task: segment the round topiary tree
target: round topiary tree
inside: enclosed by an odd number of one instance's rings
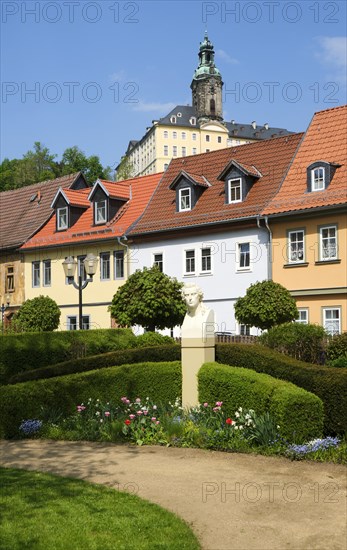
[[[176,280],[161,272],[156,265],[151,268],[145,268],[135,271],[113,297],[111,306],[108,307],[112,317],[115,318],[118,324],[123,327],[137,324],[143,326],[149,331],[153,331],[157,328],[162,329],[167,328],[171,328],[182,323],[186,311],[186,307],[181,295],[181,289],[183,285]]]
[[[292,321],[298,318],[299,313],[294,299],[286,288],[281,285],[270,280],[267,280],[251,285],[248,289],[245,296],[238,299],[235,304],[235,315],[238,322],[264,330],[280,324]]]
[[[47,296],[40,295],[40,296],[32,299],[26,300],[22,305],[18,312],[14,315],[13,320],[18,329],[23,332],[44,332],[52,331],[58,328],[61,314],[60,310],[57,304],[54,300]]]

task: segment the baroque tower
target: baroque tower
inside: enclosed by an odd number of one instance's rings
[[[201,44],[200,42],[199,57],[199,66],[195,71],[191,85],[192,93],[192,104],[196,111],[199,124],[211,120],[223,121],[222,91],[223,83],[221,75],[214,62],[214,49],[213,45],[208,38],[206,30],[204,40]]]

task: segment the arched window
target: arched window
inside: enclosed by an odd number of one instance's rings
[[[215,101],[216,100],[212,99],[210,101],[210,113],[213,115],[215,115],[216,109],[215,105]]]

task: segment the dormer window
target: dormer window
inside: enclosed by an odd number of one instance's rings
[[[311,170],[311,191],[320,191],[325,189],[325,169],[322,165],[318,167]]]
[[[184,211],[188,211],[191,210],[191,188],[183,188],[179,190],[179,210],[180,212]]]
[[[172,124],[176,124],[176,116],[172,115],[174,116],[171,116],[170,121]]]
[[[100,200],[102,201],[97,201],[94,203],[94,207],[95,211],[94,212],[95,224],[101,224],[106,223],[107,219],[107,201],[105,200]]]
[[[232,179],[228,180],[228,193],[229,203],[234,203],[243,201],[242,200],[242,192],[241,187],[242,183],[240,178],[236,178],[238,179]]]
[[[191,117],[189,121],[192,126],[196,126],[196,119],[195,117]]]
[[[57,230],[59,231],[66,230],[68,227],[68,207],[66,206],[67,207],[58,208],[57,211]]]

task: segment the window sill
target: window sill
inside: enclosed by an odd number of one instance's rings
[[[341,263],[341,259],[334,259],[330,260],[323,260],[317,261],[316,260],[315,265],[322,265],[329,264],[327,265],[335,264],[339,264]]]
[[[214,274],[211,272],[201,272],[200,271],[199,276],[204,276],[202,277],[207,276],[211,276]]]
[[[292,263],[284,264],[283,267],[286,268],[306,267],[310,264],[307,262],[299,262],[297,263]]]
[[[252,272],[252,269],[248,268],[238,268],[240,269],[236,269],[236,273],[247,273]]]
[[[196,275],[196,273],[186,273],[182,276],[185,277],[195,277]]]

